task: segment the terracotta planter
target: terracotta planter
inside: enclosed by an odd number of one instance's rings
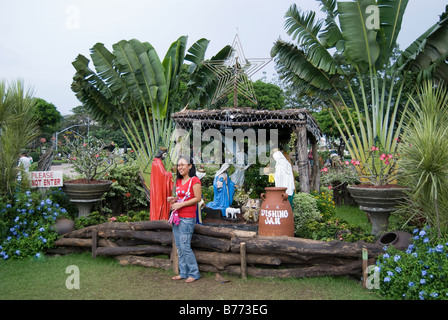
[[[67,195],[70,199],[71,202],[75,203],[78,209],[78,216],[87,216],[90,212],[92,205],[97,202],[101,200],[102,196],[111,188],[112,181],[107,180],[91,181],[88,183],[82,180],[73,180],[69,181],[64,182],[63,190]]]
[[[292,209],[286,191],[287,187],[265,187],[266,193],[262,193],[261,197],[263,201],[260,209],[258,234],[261,236],[287,236],[294,237],[294,219]]]
[[[402,231],[393,231],[383,234],[377,241],[377,243],[381,245],[387,245],[387,246],[391,245],[395,247],[396,249],[400,250],[404,250],[408,248],[412,241],[412,236],[410,233]]]
[[[358,185],[360,186],[348,186],[347,188],[352,196],[359,206],[359,208],[367,213],[371,219],[372,225],[372,235],[379,235],[387,231],[390,213],[395,211],[398,204],[404,200],[405,192],[408,189],[397,186],[379,186],[375,187]]]

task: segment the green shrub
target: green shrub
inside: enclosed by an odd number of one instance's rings
[[[106,218],[97,211],[93,211],[86,216],[82,216],[75,219],[75,229],[79,229],[93,225],[95,225],[103,223],[107,221]]]
[[[373,235],[364,233],[359,227],[355,226],[340,218],[331,217],[331,218],[325,221],[308,221],[303,227],[298,234],[299,237],[312,239],[322,241],[331,241],[336,240],[348,242],[355,242],[361,240],[368,242],[372,242],[376,239]]]
[[[142,206],[149,207],[144,188],[143,187],[139,175],[139,165],[132,159],[128,161],[119,163],[109,174],[107,178],[113,182],[109,191],[105,195],[105,200],[103,204],[102,210],[106,212],[112,212],[112,199],[118,199],[123,206],[123,211],[127,212],[127,211],[141,208]]]
[[[34,256],[38,257],[42,255],[45,249],[52,247],[57,237],[57,233],[54,225],[57,218],[66,215],[67,211],[58,204],[53,201],[51,197],[43,195],[39,192],[25,191],[27,192],[16,192],[12,199],[1,199],[0,204],[0,226],[2,229],[0,241],[0,258],[5,259],[14,259]]]
[[[317,208],[321,214],[323,219],[327,220],[333,216],[335,215],[336,209],[335,202],[334,204],[332,192],[327,188],[322,188],[321,192],[313,191],[310,193],[316,198],[317,202]]]
[[[448,244],[445,238],[444,244],[436,243],[431,240],[433,230],[427,227],[421,230],[415,229],[411,244],[406,251],[399,251],[392,246],[387,248],[386,252],[377,260],[377,265],[374,272],[379,272],[380,277],[379,288],[379,293],[383,296],[390,299],[423,300],[448,300]]]
[[[300,234],[303,228],[307,222],[312,221],[318,221],[322,219],[322,216],[319,211],[317,205],[317,201],[315,197],[310,194],[306,193],[299,192],[294,195],[293,200],[293,210],[295,229],[296,234]]]

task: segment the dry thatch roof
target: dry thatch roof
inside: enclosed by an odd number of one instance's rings
[[[200,122],[202,128],[206,129],[223,126],[228,127],[241,127],[245,126],[249,127],[272,128],[283,128],[293,130],[298,127],[306,126],[307,131],[317,139],[321,137],[321,131],[318,125],[307,109],[263,110],[258,110],[242,107],[236,108],[227,108],[207,110],[185,110],[172,114],[172,118],[177,125],[183,128],[191,128],[194,122]]]

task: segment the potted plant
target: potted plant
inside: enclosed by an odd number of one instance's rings
[[[69,196],[71,202],[75,203],[79,211],[77,216],[87,216],[90,212],[92,205],[100,200],[105,193],[111,188],[112,181],[104,179],[105,175],[116,166],[116,162],[110,148],[102,141],[92,137],[83,138],[75,137],[72,141],[68,137],[64,137],[66,142],[61,148],[64,154],[66,154],[75,171],[81,175],[81,178],[67,181],[64,181],[63,191]]]

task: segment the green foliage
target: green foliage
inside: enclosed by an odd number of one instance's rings
[[[355,242],[361,240],[368,242],[374,242],[375,237],[362,231],[361,228],[349,223],[343,219],[332,217],[325,221],[315,221],[311,220],[306,222],[303,227],[297,235],[299,237],[312,239],[322,241],[331,241],[336,240],[350,242]]]
[[[107,221],[107,219],[97,211],[93,211],[86,216],[82,216],[75,219],[75,229],[79,229],[93,225],[95,225],[103,223]]]
[[[61,114],[57,109],[54,104],[48,102],[43,99],[39,98],[35,98],[35,106],[34,106],[37,118],[38,118],[39,125],[41,132],[40,136],[45,138],[48,142],[50,140],[63,118]]]
[[[294,84],[301,94],[320,100],[329,108],[330,114],[353,159],[358,160],[360,164],[358,172],[367,177],[370,183],[380,185],[390,183],[380,177],[384,175],[381,169],[388,171],[388,167],[383,168],[376,163],[368,161],[372,145],[387,154],[394,154],[409,101],[403,90],[405,85],[404,76],[417,70],[429,77],[437,77],[438,65],[446,66],[446,60],[441,52],[447,52],[446,27],[448,20],[446,13],[442,15],[440,21],[414,42],[397,61],[393,61],[393,51],[401,26],[408,1],[372,0],[342,1],[326,1],[320,0],[321,11],[326,15],[326,19],[317,19],[314,11],[302,12],[294,3],[286,13],[285,29],[295,43],[287,43],[282,40],[277,41],[271,51],[271,56],[276,58],[278,68],[283,79]],[[371,20],[369,5],[377,6],[379,13],[375,18],[377,26],[373,28],[367,25]],[[434,55],[420,53],[427,45],[430,40]],[[353,107],[357,118],[353,117],[349,107]],[[397,171],[391,171],[392,176]]]
[[[38,192],[32,192],[28,191],[22,192],[17,191],[11,200],[6,198],[0,200],[0,225],[2,228],[0,234],[0,257],[3,259],[12,259],[28,257],[40,257],[46,248],[51,248],[57,237],[57,233],[54,227],[56,219],[66,214],[66,210],[57,203],[52,200],[51,194],[47,197]]]
[[[114,153],[108,152],[106,148],[107,146],[104,142],[93,137],[84,138],[80,137],[76,137],[71,140],[67,137],[65,137],[65,144],[61,146],[61,151],[66,154],[73,166],[73,169],[80,174],[88,181],[102,179],[112,169],[116,166],[116,157]]]
[[[321,184],[325,186],[330,186],[333,188],[346,184],[346,185],[357,184],[360,182],[359,176],[356,170],[351,162],[347,161],[341,161],[339,156],[333,156],[333,162],[334,166],[330,167],[324,167],[321,171]]]
[[[322,216],[318,209],[317,200],[313,195],[306,193],[299,192],[294,195],[293,202],[293,213],[294,217],[295,229],[296,234],[300,234],[302,229],[304,228],[307,222],[312,221],[318,221],[322,220]]]
[[[411,189],[409,196],[410,200],[405,211],[408,220],[419,221],[437,229],[440,237],[442,231],[448,223],[448,99],[446,87],[442,86],[433,87],[432,83],[426,83],[419,91],[419,98],[411,100],[414,110],[409,116],[399,148],[399,153],[403,155],[399,162],[400,169],[403,177],[401,183]]]
[[[325,221],[327,220],[335,214],[336,210],[335,204],[333,200],[333,196],[331,191],[327,188],[322,188],[321,191],[322,192],[312,191],[311,194],[316,200],[316,202],[317,208],[322,216],[323,220]]]
[[[125,212],[139,208],[143,206],[148,206],[148,202],[146,196],[139,174],[139,165],[134,159],[128,158],[126,162],[122,161],[115,168],[111,170],[108,176],[108,180],[114,181],[113,182],[110,189],[105,195],[105,203],[102,209],[106,211],[111,208],[111,201],[114,199],[121,201],[124,207]]]
[[[257,159],[257,163],[250,166],[245,172],[244,186],[244,190],[248,191],[252,190],[249,196],[251,198],[259,198],[261,193],[265,193],[265,187],[273,186],[273,184],[268,182],[268,175],[260,174],[260,170],[262,167],[262,165],[258,163]]]
[[[294,206],[293,209],[295,225],[295,235],[298,237],[324,241],[331,241],[336,240],[350,242],[355,242],[359,240],[370,242],[374,242],[374,236],[363,231],[359,226],[352,224],[341,218],[335,217],[336,211],[335,204],[333,200],[331,191],[325,188],[319,193],[314,190],[311,194],[301,193],[295,194],[293,202]]]
[[[138,212],[135,212],[131,210],[127,214],[123,214],[116,216],[109,216],[107,217],[107,221],[112,222],[129,222],[144,221],[148,221],[149,219],[149,210],[142,210]]]
[[[412,243],[405,252],[397,250],[392,246],[387,248],[386,252],[377,260],[377,266],[374,270],[380,274],[379,293],[383,296],[390,299],[419,300],[448,300],[448,243],[445,238],[444,244],[438,243],[433,241],[435,230],[425,227],[423,230],[415,229],[413,233]]]
[[[0,195],[13,195],[16,186],[18,170],[17,163],[21,151],[26,149],[29,145],[38,136],[38,123],[34,111],[34,105],[35,101],[32,97],[32,92],[24,89],[24,84],[20,81],[10,84],[0,81],[0,126],[1,130],[0,137]]]

